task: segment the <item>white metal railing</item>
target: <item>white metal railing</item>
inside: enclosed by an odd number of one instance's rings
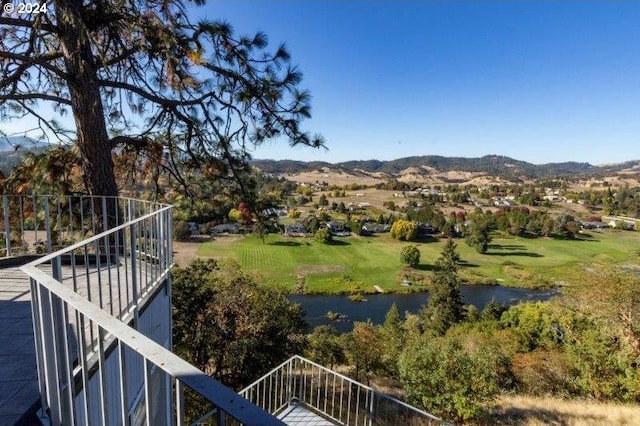
[[[140,311],[148,309],[161,292],[170,299],[170,269],[172,265],[171,206],[123,198],[103,197],[2,197],[4,235],[20,236],[38,242],[35,232],[44,233],[44,239],[32,247],[44,247],[45,255],[20,268],[30,276],[33,320],[42,411],[52,425],[77,424],[127,425],[132,424],[162,425],[185,424],[185,390],[189,389],[202,396],[207,405],[194,408],[202,413],[215,409],[210,424],[251,424],[260,425],[283,424],[275,418],[169,351],[170,343],[170,307],[158,324],[166,323],[169,342],[153,337],[153,330],[143,330],[146,318]],[[14,244],[15,238],[5,239],[5,257],[28,252],[23,243]],[[53,251],[66,243],[72,243],[68,247]]]
[[[448,424],[441,419],[363,384],[302,357],[294,356],[263,376],[240,392],[245,398],[275,415],[282,415],[290,406],[299,405],[341,425],[415,425]]]
[[[47,254],[102,232],[99,224],[104,223],[109,225],[124,223],[163,207],[162,204],[122,197],[97,197],[82,195],[5,195],[0,198],[0,258],[4,258],[29,254]]]

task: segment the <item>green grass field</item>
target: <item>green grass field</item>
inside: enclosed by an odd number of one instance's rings
[[[247,236],[239,239],[220,237],[213,241],[201,244],[197,255],[203,257],[228,257],[237,260],[244,270],[256,274],[263,282],[293,289],[300,275],[305,276],[305,291],[330,293],[363,291],[373,293],[375,284],[387,291],[407,291],[400,284],[407,273],[415,283],[428,276],[443,246],[443,239],[417,243],[421,252],[421,262],[416,271],[408,270],[399,260],[400,249],[408,243],[392,240],[388,233],[371,237],[361,237],[355,236],[338,239],[335,245],[325,245],[308,238],[289,238],[271,235],[262,240],[253,236]],[[578,240],[567,240],[508,238],[495,237],[487,254],[482,255],[466,245],[464,240],[455,240],[463,262],[460,273],[464,281],[471,283],[497,283],[508,286],[529,287],[543,287],[557,285],[574,266],[587,265],[596,269],[598,265],[622,264],[640,266],[640,233],[605,230],[590,232]]]

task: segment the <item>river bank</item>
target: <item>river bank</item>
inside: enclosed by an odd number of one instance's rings
[[[362,301],[355,301],[344,295],[303,295],[293,294],[289,296],[290,300],[301,305],[305,311],[307,320],[312,328],[319,325],[331,325],[343,333],[351,330],[354,321],[365,321],[370,320],[375,324],[382,324],[391,305],[395,303],[400,313],[404,316],[404,312],[417,313],[422,306],[427,303],[429,297],[428,293],[421,292],[408,294],[390,293],[366,295]],[[509,288],[497,286],[473,286],[465,285],[460,288],[464,304],[475,305],[480,311],[493,300],[501,304],[511,305],[522,302],[546,301],[553,297],[561,295],[557,290],[538,290]],[[331,319],[326,315],[329,311],[340,314],[340,318]]]

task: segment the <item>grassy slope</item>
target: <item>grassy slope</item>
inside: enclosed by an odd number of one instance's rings
[[[204,257],[229,257],[237,260],[245,270],[257,273],[264,281],[292,288],[296,282],[299,273],[306,275],[306,291],[336,292],[354,290],[356,285],[366,291],[372,291],[374,283],[387,290],[397,291],[403,289],[399,284],[402,278],[399,254],[405,243],[392,240],[387,233],[373,237],[352,237],[339,239],[337,245],[323,245],[310,238],[286,238],[274,235],[268,236],[263,243],[260,239],[250,236],[240,239],[229,240],[224,237],[200,245],[198,255]],[[504,285],[536,287],[555,284],[563,279],[569,267],[581,264],[590,265],[638,262],[640,251],[640,233],[607,231],[591,232],[589,237],[581,240],[564,240],[505,238],[495,238],[487,255],[480,255],[461,240],[457,240],[458,250],[465,263],[460,273],[466,281],[474,283],[499,283]],[[431,266],[441,252],[443,240],[418,243],[421,253],[421,263],[419,273],[428,274]]]
[[[614,403],[602,403],[594,401],[566,400],[550,397],[532,397],[520,395],[505,395],[499,399],[498,405],[490,419],[486,420],[486,424],[501,425],[514,425],[531,426],[554,425],[578,426],[595,425],[638,425],[640,417],[640,406]]]

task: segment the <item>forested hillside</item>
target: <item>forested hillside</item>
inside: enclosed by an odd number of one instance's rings
[[[538,165],[513,159],[505,156],[491,155],[475,158],[431,156],[412,156],[389,161],[370,160],[362,161],[350,161],[333,164],[325,162],[308,162],[288,160],[254,160],[253,165],[266,173],[276,174],[295,173],[305,172],[320,169],[324,167],[347,171],[358,169],[370,172],[381,172],[391,174],[397,174],[409,168],[426,166],[442,172],[450,171],[477,172],[507,178],[521,177],[536,178],[571,176],[598,176],[627,169],[637,165],[640,161],[631,161],[619,164],[602,166],[595,166],[588,163],[572,162],[551,163]]]

